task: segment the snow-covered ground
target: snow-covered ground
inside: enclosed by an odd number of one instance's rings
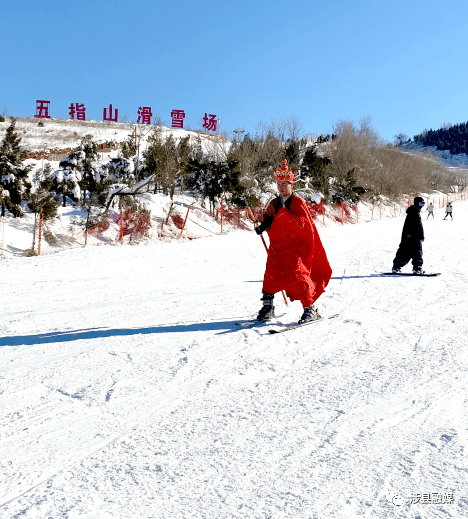
[[[257,314],[266,253],[256,233],[241,231],[194,240],[133,247],[89,247],[29,258],[11,258],[0,262],[2,303],[0,329],[0,517],[29,519],[184,518],[460,518],[468,516],[468,351],[467,347],[468,269],[467,244],[468,202],[455,202],[453,221],[425,219],[424,268],[443,273],[437,278],[394,278],[377,275],[389,269],[399,241],[403,218],[319,229],[333,269],[333,278],[317,305],[324,316],[339,312],[341,317],[280,335],[268,335],[268,328],[244,329],[234,324]],[[286,307],[279,296],[276,302],[283,323],[296,321],[302,311],[298,301]],[[430,492],[454,503],[421,503]],[[420,503],[410,504],[411,497],[421,493]]]

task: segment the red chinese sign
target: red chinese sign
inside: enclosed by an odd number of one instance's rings
[[[70,119],[86,121],[86,109],[83,103],[70,103],[69,110]],[[36,100],[36,118],[50,118],[50,101],[42,100]],[[211,114],[205,113],[203,119],[203,127],[208,131],[216,132],[220,121],[215,114]],[[138,116],[137,123],[151,125],[151,119],[152,115],[151,107],[141,105],[138,109]],[[172,123],[172,128],[184,129],[185,110],[178,110],[174,109],[171,113]],[[111,103],[108,108],[103,108],[103,121],[107,121],[118,122],[118,109],[114,109]]]
[[[204,122],[203,127],[207,129],[205,130],[212,131],[216,131],[217,127],[217,124],[216,115],[210,114],[205,113],[203,120]]]
[[[69,108],[70,112],[69,113],[71,119],[74,120],[75,118],[75,113],[76,115],[76,119],[79,120],[86,120],[85,115],[86,108],[85,108],[84,104],[76,103],[71,103],[70,107]]]
[[[116,109],[114,110],[115,114],[113,118],[112,114],[113,110],[112,108],[112,104],[110,104],[109,107],[109,117],[107,117],[107,110],[105,107],[103,110],[103,121],[109,121],[118,122],[118,109]]]
[[[172,128],[178,128],[183,129],[183,120],[185,117],[185,112],[182,110],[174,110],[171,112],[172,124]]]
[[[36,100],[36,113],[35,118],[50,118],[49,111],[49,109],[50,101],[40,100]]]
[[[152,117],[151,107],[139,107],[138,110],[138,116],[137,123],[146,124],[151,124],[151,115]]]

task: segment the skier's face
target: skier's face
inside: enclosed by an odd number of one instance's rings
[[[278,181],[277,184],[278,190],[281,195],[285,198],[287,198],[292,194],[293,186],[291,182],[287,181]]]

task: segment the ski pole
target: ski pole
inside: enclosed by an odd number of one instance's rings
[[[250,207],[248,207],[251,217],[254,223],[259,223],[257,219],[255,217]],[[264,246],[267,253],[268,255],[268,248],[264,239],[262,235],[260,233],[260,236]],[[288,302],[287,301],[286,296],[283,290],[281,292],[283,296],[285,304],[288,306]]]

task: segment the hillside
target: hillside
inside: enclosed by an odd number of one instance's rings
[[[120,219],[118,205],[111,206],[109,216],[91,228],[89,233],[84,233],[83,226],[87,216],[86,210],[77,206],[69,197],[73,189],[68,188],[66,205],[58,208],[58,217],[47,222],[42,230],[41,255],[88,245],[154,243],[175,239],[190,239],[219,234],[221,230],[221,213],[218,192],[216,208],[207,203],[207,199],[195,191],[175,189],[172,198],[153,187],[139,197],[140,208],[149,212],[147,231],[144,235],[135,231],[135,219],[140,218],[138,210],[134,219],[130,213],[123,223],[124,239],[120,240]],[[29,158],[25,160],[25,164],[32,167],[30,178],[46,164],[51,165],[51,171],[63,176],[59,165],[61,159],[81,147],[82,139],[91,137],[98,145],[98,154],[93,165],[97,173],[119,158],[122,144],[137,133],[140,158],[150,143],[150,127],[118,123],[89,121],[18,119],[16,129],[22,140],[21,144],[30,151]],[[319,227],[344,223],[355,223],[403,215],[411,196],[403,195],[398,198],[376,197],[366,202],[342,206],[325,204],[312,207],[316,222]],[[9,217],[0,223],[0,255],[5,257],[22,256],[39,252],[39,225],[33,214],[26,210],[24,217],[17,219]],[[206,154],[216,155],[219,151],[227,149],[232,145],[221,136],[161,127],[160,131],[164,137],[173,136],[176,142],[188,136]],[[251,228],[251,220],[246,210],[240,211],[233,206],[229,208],[224,202],[223,213],[223,232]],[[269,180],[265,190],[257,189],[264,204],[276,190],[271,184],[271,171],[265,167]],[[433,201],[439,210],[447,201],[447,196],[438,191],[425,194],[427,199]],[[227,173],[220,168],[219,174],[211,183],[216,185]],[[320,202],[322,196],[316,192],[313,196],[308,192],[307,199]],[[0,138],[2,140],[9,122],[0,123]],[[464,199],[464,193],[459,193],[451,199]],[[76,175],[72,170],[70,174],[76,187]],[[56,195],[62,201],[64,197],[57,188]],[[323,143],[319,150],[321,154],[328,143]],[[184,219],[186,224],[182,233]]]
[[[453,154],[448,150],[440,150],[433,146],[428,146],[412,142],[401,145],[399,149],[404,152],[417,152],[422,151],[429,152],[434,159],[440,162],[440,164],[448,168],[454,168],[462,170],[468,170],[468,154],[463,153],[459,154]]]
[[[127,123],[120,123],[97,121],[84,121],[65,119],[52,119],[18,118],[16,125],[17,132],[22,139],[21,143],[22,147],[31,152],[30,157],[56,161],[65,156],[73,149],[78,149],[84,137],[89,136],[101,147],[105,150],[104,153],[119,149],[129,136],[134,134],[136,125]],[[189,136],[203,145],[208,142],[220,140],[224,141],[223,136],[209,135],[207,133],[160,127],[164,135],[172,135],[177,139]],[[138,132],[142,137],[140,141],[142,150],[146,148],[148,134],[153,127],[145,125],[138,125]],[[8,119],[0,123],[0,142],[4,138],[7,127],[11,123]]]
[[[455,125],[448,125],[436,130],[426,130],[422,133],[414,136],[414,143],[430,147],[434,147],[438,150],[443,151],[448,151],[453,155],[468,154],[468,122]]]

